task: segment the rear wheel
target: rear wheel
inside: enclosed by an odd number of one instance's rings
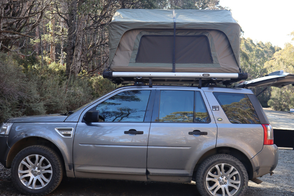
[[[25,194],[36,195],[44,195],[48,194],[57,188],[60,183],[62,179],[63,173],[62,165],[60,160],[56,153],[49,148],[44,146],[34,145],[36,146],[30,146],[24,149],[17,154],[12,163],[11,172],[12,180],[16,188],[21,192]]]
[[[196,176],[196,185],[201,195],[212,196],[212,195],[227,196],[239,196],[243,195],[246,191],[248,183],[248,175],[246,170],[243,164],[239,160],[234,157],[230,155],[224,154],[219,154],[208,158],[201,164],[197,171]]]

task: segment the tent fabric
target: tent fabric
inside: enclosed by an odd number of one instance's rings
[[[216,73],[220,72],[233,73],[231,72],[238,73],[239,69],[228,41],[225,35],[218,31],[196,30],[177,30],[176,36],[186,36],[191,37],[196,36],[205,36],[209,43],[210,53],[212,59],[212,63],[192,63],[176,62],[176,71],[187,72],[212,72]],[[168,36],[173,36],[173,30],[133,30],[127,32],[122,38],[112,63],[111,66],[111,70],[116,71],[150,71],[150,67],[154,71],[172,71],[172,63],[160,62],[162,63],[139,62],[135,61],[137,60],[138,52],[140,52],[140,42],[142,37],[150,35],[159,36],[163,35]],[[170,48],[169,52],[164,50],[159,54],[164,58],[168,57],[171,59],[172,52],[172,48]],[[197,55],[194,51],[190,51],[189,55]],[[172,46],[172,43],[168,46]],[[162,56],[167,55],[164,57]]]
[[[179,44],[176,40],[176,45],[182,45],[181,47],[187,51],[176,51],[178,62],[176,62],[176,71],[197,71],[197,68],[202,71],[213,72],[239,72],[239,61],[240,27],[232,17],[230,11],[224,10],[169,10],[123,9],[116,12],[109,27],[110,49],[110,68],[114,71],[150,71],[151,66],[153,71],[171,71],[172,66],[170,62],[166,60],[166,56],[171,55],[170,51],[163,51],[164,58],[158,63],[153,63],[145,60],[141,62],[140,50],[138,58],[138,51],[141,47],[145,48],[148,46],[140,46],[140,42],[152,35],[162,36],[166,39],[170,36],[174,36],[174,21],[176,24],[176,39],[182,39]],[[186,45],[187,41],[194,37],[193,43],[196,44],[196,40],[198,36],[208,40],[208,45],[211,53],[205,52],[206,58],[209,54],[213,62],[203,62],[193,63],[193,54],[201,51],[196,47]],[[169,43],[165,40],[163,48],[172,50],[173,42]],[[179,38],[182,36],[187,36],[184,38]],[[150,45],[149,48],[156,47]]]

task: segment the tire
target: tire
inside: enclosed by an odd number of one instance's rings
[[[218,154],[212,156],[208,158],[203,162],[201,164],[196,173],[196,185],[199,192],[202,196],[209,196],[216,195],[225,196],[223,195],[230,196],[242,196],[246,192],[248,184],[248,174],[243,164],[236,158],[230,155],[224,154]]]
[[[60,159],[54,151],[47,147],[38,145],[33,145],[35,146],[30,146],[22,150],[17,154],[12,163],[11,169],[11,173],[12,181],[14,185],[21,193],[31,195],[46,195],[53,191],[57,188],[61,181],[63,176],[63,168]]]

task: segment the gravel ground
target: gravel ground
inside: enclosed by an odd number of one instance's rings
[[[183,196],[199,196],[199,194],[196,190],[195,184],[191,183],[185,184],[161,183],[128,182],[128,181],[103,180],[83,179],[64,179],[60,186],[50,195],[53,196],[69,195],[78,196],[92,195],[103,196],[175,196],[179,195]],[[279,148],[279,162],[277,167],[273,176],[266,175],[261,178],[260,179],[264,182],[259,185],[249,181],[249,187],[246,196],[294,196],[294,150],[285,148]],[[10,195],[17,196],[22,196],[13,186],[10,177],[10,170],[6,169],[0,164],[0,196],[6,196]]]

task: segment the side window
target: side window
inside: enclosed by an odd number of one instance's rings
[[[260,121],[254,108],[249,98],[245,94],[229,93],[221,93],[215,92],[214,94],[219,103],[226,114],[230,122],[234,124],[260,124]]]
[[[188,91],[161,91],[159,107],[159,122],[181,122],[190,123],[188,122],[205,123],[210,122],[210,119],[206,109],[205,105],[201,96],[200,92]]]
[[[145,113],[150,94],[150,93],[149,89],[145,91],[125,91],[118,94],[101,103],[93,109],[100,111],[99,112],[100,117],[103,122],[142,122],[144,121]]]

